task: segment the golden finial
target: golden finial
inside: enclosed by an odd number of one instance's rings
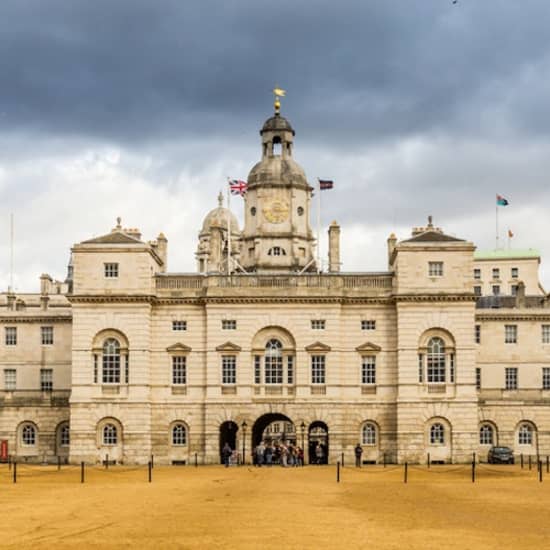
[[[280,108],[281,104],[279,98],[281,97],[285,97],[286,93],[287,92],[283,89],[276,86],[273,90],[273,92],[275,96],[274,106],[275,110],[275,114],[278,115],[280,112]]]

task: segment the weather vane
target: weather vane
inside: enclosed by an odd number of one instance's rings
[[[283,89],[276,86],[273,90],[274,95],[275,97],[274,106],[275,110],[275,114],[278,115],[280,112],[280,106],[281,106],[279,98],[281,97],[285,97],[286,93],[287,92]]]

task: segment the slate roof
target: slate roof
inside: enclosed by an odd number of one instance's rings
[[[81,244],[144,244],[140,240],[136,238],[119,231],[117,231],[95,238],[83,241]]]

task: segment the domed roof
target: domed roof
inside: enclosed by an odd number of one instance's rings
[[[240,231],[236,216],[225,207],[219,206],[208,213],[205,218],[202,227],[201,233],[209,233],[213,227],[227,229],[228,212],[229,214],[231,231],[232,234],[238,234]]]
[[[248,185],[267,184],[287,184],[308,186],[305,173],[301,166],[290,157],[284,158],[277,156],[265,157],[252,168],[248,176]]]
[[[286,118],[282,117],[278,112],[275,115],[266,120],[264,124],[260,133],[261,134],[266,131],[277,131],[284,130],[292,132],[293,136],[295,133],[292,127]]]

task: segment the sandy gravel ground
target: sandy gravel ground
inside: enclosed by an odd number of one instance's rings
[[[13,485],[7,465],[0,465],[0,486],[3,510],[0,515],[0,547],[18,549],[112,548],[251,549],[423,549],[550,549],[550,475],[540,484],[536,471],[521,470],[518,466],[479,466],[476,484],[472,484],[468,466],[409,467],[408,484],[403,484],[403,466],[343,468],[340,484],[336,483],[334,466],[297,468],[209,467],[155,467],[151,485],[147,481],[147,468],[115,467],[105,471],[98,467],[87,469],[85,484],[81,485],[79,467],[65,467],[58,473],[55,467],[20,466],[18,483]]]

